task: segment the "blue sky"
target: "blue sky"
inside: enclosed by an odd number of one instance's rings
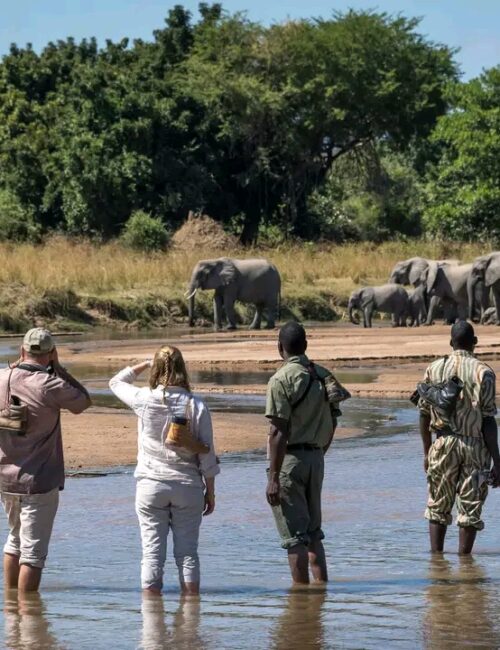
[[[266,23],[281,21],[287,18],[330,16],[333,10],[345,10],[350,7],[357,9],[370,9],[423,17],[420,30],[432,39],[461,49],[457,56],[466,79],[478,75],[482,69],[500,64],[500,0],[398,0],[350,0],[346,1],[306,0],[271,1],[267,0],[228,0],[222,4],[229,11],[247,11],[249,18]],[[96,36],[101,45],[106,37],[116,41],[124,37],[150,39],[153,30],[162,26],[166,11],[176,3],[163,0],[0,0],[1,9],[0,28],[0,54],[6,54],[11,42],[23,45],[30,41],[37,51],[49,41],[72,36],[79,40],[84,37]],[[195,13],[199,0],[176,0]]]

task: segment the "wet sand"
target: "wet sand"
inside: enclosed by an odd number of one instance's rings
[[[118,412],[114,409],[92,409],[78,416],[63,411],[62,422],[65,458],[67,469],[84,469],[135,464],[137,455],[137,418],[130,412]],[[268,429],[265,418],[261,415],[252,414],[212,413],[216,451],[220,454],[265,449]],[[361,429],[344,428],[340,426],[336,434],[337,438],[355,437],[364,433]]]

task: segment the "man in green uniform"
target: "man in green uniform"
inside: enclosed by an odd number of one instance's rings
[[[496,380],[493,370],[474,356],[473,352],[477,342],[473,327],[465,321],[460,321],[451,327],[451,344],[453,351],[450,355],[433,362],[426,370],[424,381],[431,384],[437,384],[458,375],[464,385],[454,413],[448,418],[441,418],[434,409],[421,400],[420,405],[420,427],[424,452],[424,468],[427,474],[429,496],[425,516],[429,521],[430,542],[432,552],[442,552],[447,528],[452,519],[451,512],[456,500],[459,534],[459,554],[469,554],[472,550],[477,531],[484,528],[481,513],[487,494],[487,484],[485,478],[493,460],[493,468],[490,475],[492,484],[495,488],[500,482],[500,457],[497,439],[496,408],[495,402]],[[436,433],[436,440],[432,444],[432,432]]]
[[[279,333],[278,350],[285,363],[269,381],[267,392],[266,417],[270,420],[269,449],[270,463],[267,490],[267,499],[272,508],[283,548],[287,549],[293,583],[309,584],[309,566],[315,582],[327,582],[326,558],[322,541],[324,537],[321,527],[321,493],[324,471],[324,455],[331,443],[336,426],[336,418],[332,417],[322,380],[331,374],[328,370],[310,362],[306,355],[307,342],[304,328],[296,322],[289,322],[282,327]]]

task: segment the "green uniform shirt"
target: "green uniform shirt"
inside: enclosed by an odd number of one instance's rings
[[[463,350],[456,350],[444,360],[440,359],[432,363],[425,372],[424,381],[428,383],[439,383],[457,375],[465,385],[458,400],[455,414],[451,417],[449,422],[444,422],[435,411],[421,400],[420,410],[431,415],[431,426],[435,429],[443,429],[448,425],[457,434],[474,437],[482,437],[482,423],[483,417],[496,415],[495,397],[496,391],[496,381],[494,372],[489,366],[478,359],[470,352]]]
[[[266,417],[276,417],[290,422],[290,432],[288,444],[309,444],[323,447],[328,444],[333,430],[333,424],[328,401],[326,400],[323,385],[317,379],[313,382],[307,395],[297,408],[292,410],[292,405],[299,400],[308,386],[310,374],[307,369],[309,361],[306,355],[290,357],[282,367],[273,375],[269,381],[267,389]],[[331,374],[328,370],[314,363],[318,377],[325,378]]]

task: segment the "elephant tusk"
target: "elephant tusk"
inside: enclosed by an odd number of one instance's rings
[[[188,291],[184,294],[186,298],[188,300],[195,296],[195,295],[197,292],[197,288],[190,293]]]

